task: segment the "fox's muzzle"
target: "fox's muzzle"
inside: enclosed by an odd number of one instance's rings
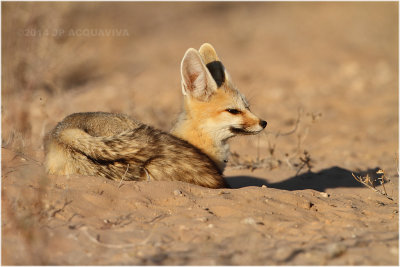
[[[245,128],[231,127],[230,126],[230,131],[234,134],[249,135],[253,135],[258,133],[264,129],[267,125],[267,122],[263,120],[260,120],[259,122],[259,126],[262,128],[258,130],[249,130]]]

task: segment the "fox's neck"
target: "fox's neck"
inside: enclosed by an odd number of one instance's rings
[[[174,135],[182,139],[187,141],[201,150],[209,156],[217,165],[222,173],[224,169],[229,155],[229,145],[227,144],[227,140],[219,140],[214,137],[208,132],[201,128],[197,121],[195,121],[187,116],[184,112],[179,117],[178,121],[172,129],[171,132]]]

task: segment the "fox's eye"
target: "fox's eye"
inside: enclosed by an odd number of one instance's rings
[[[239,114],[242,112],[240,110],[234,109],[226,109],[226,111],[232,114],[237,115],[235,114]]]

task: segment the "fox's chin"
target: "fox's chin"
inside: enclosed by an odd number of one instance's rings
[[[263,129],[258,130],[254,131],[249,131],[245,129],[241,128],[230,127],[230,131],[235,135],[253,135],[257,134],[263,130]]]

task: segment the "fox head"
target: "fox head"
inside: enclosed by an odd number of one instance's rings
[[[185,112],[185,119],[195,122],[198,129],[203,130],[203,132],[212,135],[212,139],[222,141],[239,134],[256,134],[263,130],[266,126],[267,122],[259,118],[250,111],[248,102],[245,98],[237,89],[233,83],[229,74],[222,63],[219,59],[214,48],[210,44],[206,43],[200,47],[199,51],[192,48],[188,49],[185,54],[181,64],[182,88],[182,92],[184,96]]]

